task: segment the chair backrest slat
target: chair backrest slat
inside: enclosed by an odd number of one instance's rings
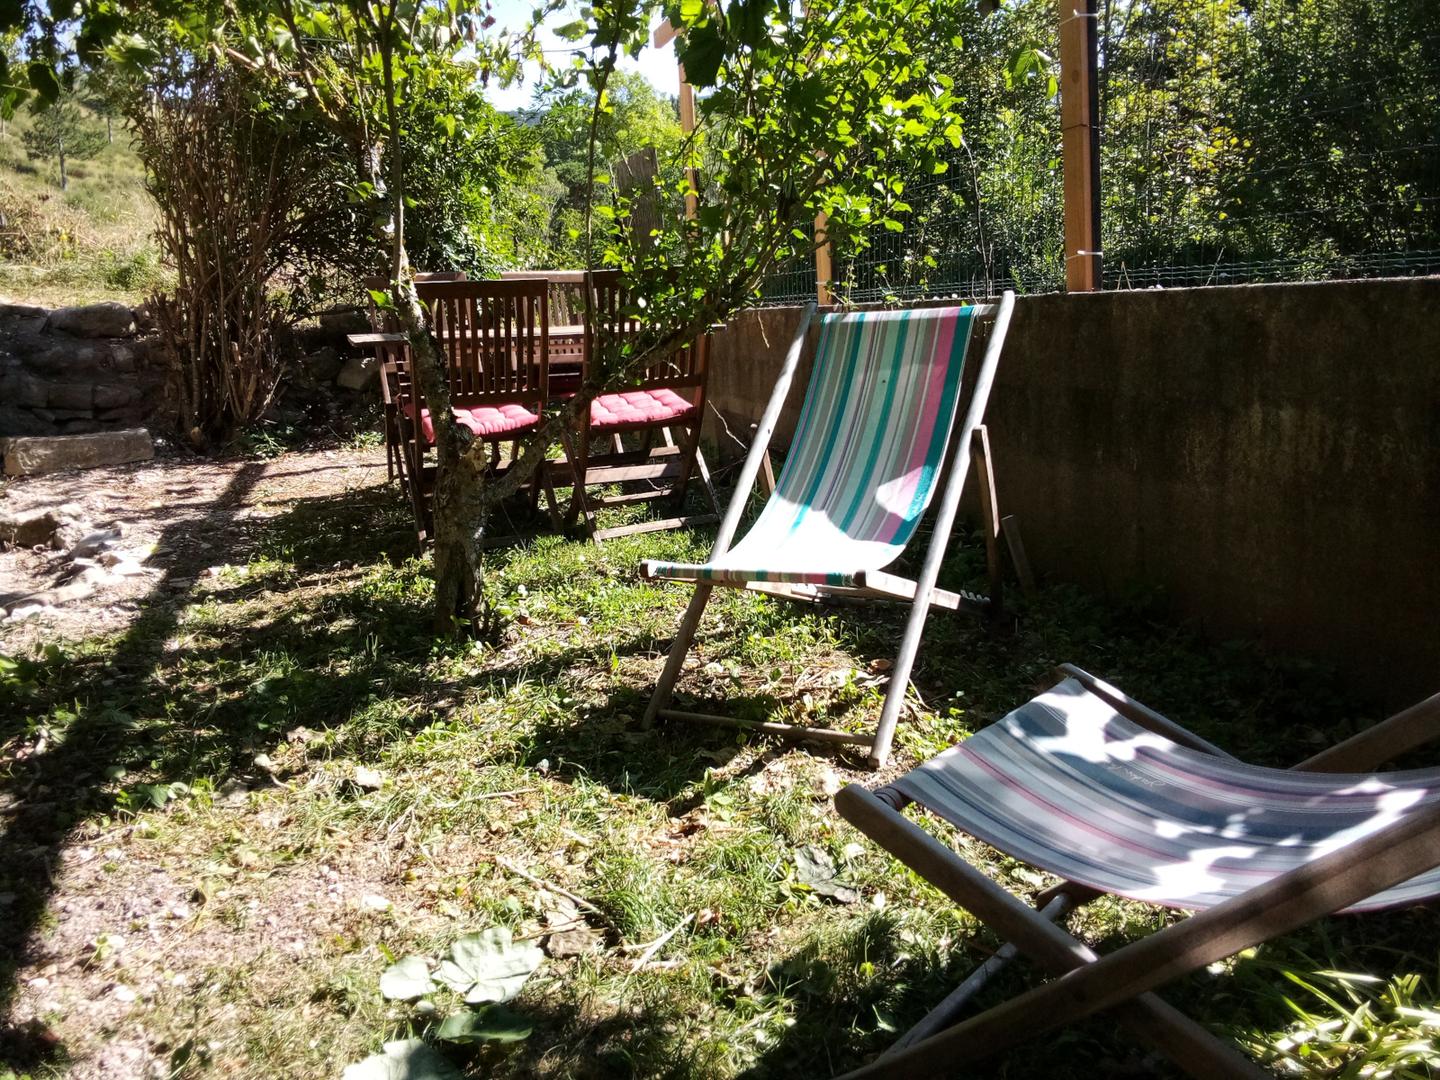
[[[617,270],[587,272],[586,294],[588,314],[585,322],[587,364],[590,358],[603,355],[605,350],[635,339],[644,328],[638,304]],[[621,389],[692,388],[703,395],[708,357],[708,336],[702,336],[699,340],[685,343],[668,355],[651,362]]]
[[[430,315],[432,332],[446,360],[447,380],[456,405],[519,402],[537,410],[543,405],[548,389],[548,285],[542,278],[502,281],[466,281],[417,283],[417,290]]]

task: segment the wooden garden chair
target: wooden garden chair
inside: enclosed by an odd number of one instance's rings
[[[572,515],[583,517],[588,534],[597,541],[616,536],[717,522],[720,510],[700,443],[708,373],[709,335],[703,336],[650,365],[631,386],[598,395],[591,403],[588,423],[572,436],[566,448],[573,475]],[[641,329],[637,307],[616,270],[586,272],[585,372],[597,359],[637,335]],[[602,508],[670,498],[675,516],[600,529],[595,514]],[[698,477],[710,506],[709,513],[683,514],[683,500],[692,477]],[[648,483],[648,487],[608,496],[591,496],[587,488],[627,482]],[[622,439],[630,434],[639,437],[639,449],[626,450]],[[596,454],[596,443],[607,447]]]
[[[385,364],[395,360],[395,343],[388,341],[374,341],[373,345],[381,371],[380,385],[382,396],[382,419],[387,459],[387,479],[392,482],[399,480],[404,488],[405,478],[402,471],[399,430],[395,409],[384,374]],[[372,299],[368,305],[368,317],[373,335],[392,334],[396,331],[392,318],[375,305]],[[413,275],[417,284],[426,282],[466,280],[465,271],[420,271]],[[391,285],[388,276],[370,276],[363,279],[366,291],[387,291]],[[353,339],[361,336],[351,335]]]
[[[573,395],[578,389],[584,366],[585,340],[583,328],[586,316],[585,287],[585,270],[528,270],[502,272],[502,280],[542,279],[548,283],[551,330],[550,343],[550,392],[553,398],[565,398]]]
[[[973,466],[981,471],[981,492],[988,517],[998,518],[982,420],[1015,301],[1008,291],[997,305],[830,314],[823,318],[809,390],[780,477],[754,525],[738,544],[731,544],[797,368],[815,305],[807,307],[759,427],[708,561],[700,565],[647,561],[641,567],[645,579],[694,582],[694,592],[645,715],[647,727],[657,718],[691,720],[756,729],[777,735],[865,745],[875,768],[886,762],[929,607],[988,611],[989,599],[937,589],[936,582],[967,475]],[[911,605],[877,729],[870,734],[747,720],[669,708],[671,694],[711,592],[716,585],[758,590],[801,599],[853,598],[898,601]],[[913,580],[885,570],[903,554],[933,496],[947,458],[949,472],[919,577]],[[954,425],[967,381],[965,362],[973,324],[988,321],[989,336],[961,425]],[[998,532],[987,528],[993,590],[999,590]]]
[[[880,1059],[851,1076],[920,1077],[952,1072],[1061,1026],[1107,1010],[1112,1018],[1197,1077],[1259,1077],[1271,1075],[1152,993],[1167,982],[1337,911],[1359,912],[1418,904],[1440,893],[1440,769],[1374,773],[1378,766],[1440,735],[1440,693],[1288,770],[1249,766],[1078,668],[1065,664],[1054,688],[895,781],[873,791],[851,784],[835,796],[840,814],[1009,942]],[[1067,912],[1105,892],[1199,913],[1100,958],[1056,924]],[[1030,907],[990,880],[900,812],[912,801],[982,842],[1061,878]],[[990,975],[1019,951],[1056,978],[971,1019],[955,1022],[959,1012]]]
[[[431,281],[416,284],[429,314],[430,330],[442,354],[454,418],[490,449],[489,467],[496,476],[502,474],[501,445],[516,442],[538,427],[548,396],[548,290],[544,280],[516,281]],[[434,467],[427,463],[428,451],[435,441],[433,422],[414,377],[409,349],[402,334],[369,335],[377,349],[389,349],[381,370],[386,396],[394,404],[401,447],[402,483],[412,503],[422,544],[431,536]],[[542,488],[548,496],[553,519],[558,518],[548,469],[540,469],[530,487],[535,502]]]

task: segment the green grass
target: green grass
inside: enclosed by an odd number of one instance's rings
[[[688,592],[635,580],[640,558],[697,558],[710,538],[704,531],[655,534],[594,545],[549,536],[493,556],[491,585],[509,623],[498,644],[434,642],[427,633],[428,567],[412,557],[405,510],[391,488],[285,505],[231,568],[158,595],[121,639],[57,643],[0,677],[0,793],[11,807],[0,842],[0,893],[13,893],[0,950],[65,941],[75,896],[111,895],[93,923],[122,944],[99,941],[75,988],[99,994],[112,982],[156,987],[130,1017],[182,1076],[331,1076],[391,1038],[429,1030],[424,1015],[380,997],[376,981],[393,956],[442,955],[456,936],[500,924],[533,939],[553,898],[532,877],[586,899],[603,952],[545,962],[512,1006],[535,1024],[527,1041],[452,1055],[474,1076],[821,1077],[871,1059],[999,942],[837,818],[830,798],[839,783],[870,778],[855,757],[696,728],[641,731],[637,723]],[[1151,608],[1108,609],[1064,589],[1049,589],[996,630],[941,613],[933,615],[897,749],[901,768],[978,728],[1027,698],[1058,661],[1076,661],[1251,760],[1286,765],[1372,716],[1314,668],[1267,658],[1248,646],[1207,646]],[[1175,986],[1167,997],[1286,1071],[1338,1076],[1347,1060],[1433,1057],[1432,1027],[1410,1010],[1434,1008],[1437,930],[1432,913],[1407,912],[1327,922]],[[859,726],[875,719],[881,692],[870,663],[893,653],[903,611],[820,611],[720,589],[681,687],[685,701],[724,699],[736,712]],[[1164,1068],[1099,1022],[1038,1041],[994,1067],[1005,1076],[1166,1075]],[[1105,899],[1074,918],[1071,928],[1102,949],[1155,930],[1169,914]],[[118,1030],[61,1012],[46,1018],[62,1049],[10,1055],[35,1076],[63,1073],[65,1055],[89,1056]],[[810,843],[827,851],[862,898],[850,906],[824,899],[795,879],[794,849]],[[124,900],[170,882],[184,910],[150,940]],[[1033,893],[1041,877],[973,843],[966,852],[1012,889]],[[983,561],[975,545],[963,545],[944,572],[949,584],[974,587]],[[1023,964],[1004,974],[986,1004],[1033,983]],[[684,921],[684,927],[637,972],[638,949]],[[80,848],[104,857],[56,874]],[[368,891],[392,901],[388,912],[355,904]],[[359,768],[379,770],[378,791],[356,784]],[[1378,984],[1320,972],[1369,972]],[[8,970],[0,987],[26,1001]]]
[[[144,187],[144,170],[122,127],[116,123],[113,140],[92,159],[70,162],[68,190],[61,192],[55,162],[29,160],[19,137],[30,121],[23,111],[6,124],[0,139],[0,206],[6,222],[0,230],[0,294],[11,300],[52,306],[115,299],[135,305],[167,281],[155,240],[156,213]]]

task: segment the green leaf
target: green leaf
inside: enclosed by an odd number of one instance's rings
[[[349,1066],[342,1072],[342,1080],[462,1080],[462,1073],[432,1047],[419,1039],[395,1040],[384,1045],[384,1053],[370,1056],[361,1062]]]
[[[529,1020],[499,1005],[479,1010],[467,1010],[449,1015],[436,1030],[437,1037],[443,1040],[460,1043],[492,1042],[497,1043],[506,1043],[524,1040],[532,1033],[533,1025]]]
[[[678,50],[680,62],[684,65],[688,82],[697,87],[702,88],[714,87],[725,53],[724,43],[718,30],[709,24],[695,27],[689,31]]]
[[[36,60],[28,64],[27,72],[28,80],[42,102],[49,105],[58,99],[61,89],[60,83],[54,69],[46,61]]]
[[[406,957],[387,968],[380,978],[380,991],[387,1000],[413,1000],[432,992],[436,986],[430,976],[427,961],[423,957],[411,955]]]
[[[816,845],[805,845],[795,850],[796,880],[810,887],[814,892],[847,904],[860,900],[859,891],[838,882],[835,863],[826,851]]]
[[[442,962],[435,973],[435,979],[462,995],[467,1004],[510,1001],[543,960],[543,951],[532,945],[514,945],[508,928],[495,927],[458,939],[451,947],[451,958]]]

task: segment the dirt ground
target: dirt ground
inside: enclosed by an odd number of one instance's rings
[[[0,652],[18,653],[57,637],[73,640],[120,632],[128,627],[147,598],[162,599],[166,591],[186,590],[196,578],[227,562],[227,552],[240,548],[283,506],[308,497],[330,496],[385,481],[385,464],[382,450],[320,449],[293,453],[271,461],[170,457],[136,464],[13,479],[0,490],[0,506],[6,509],[70,505],[78,507],[80,519],[94,529],[120,529],[119,549],[142,556],[146,574],[113,579],[89,597],[0,625]],[[0,549],[0,602],[47,589],[62,581],[72,566],[63,552],[44,549]]]

